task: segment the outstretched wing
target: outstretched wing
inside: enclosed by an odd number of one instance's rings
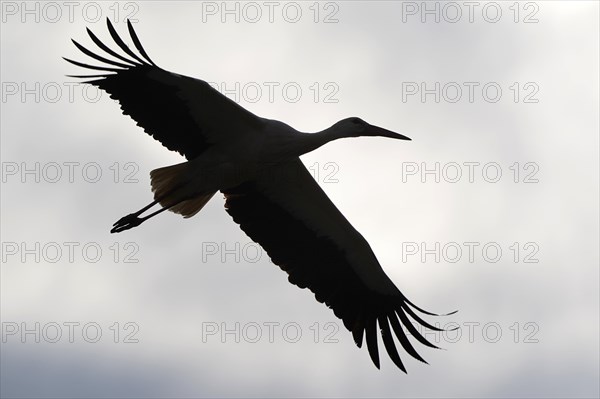
[[[87,28],[88,35],[98,47],[114,59],[108,59],[89,50],[73,40],[74,45],[85,54],[104,64],[100,66],[95,66],[64,58],[69,62],[78,66],[102,72],[94,75],[67,75],[78,78],[97,78],[83,82],[97,86],[109,93],[110,97],[119,101],[124,114],[130,116],[150,135],[161,142],[168,149],[177,151],[189,159],[195,158],[211,145],[239,137],[259,130],[262,125],[262,119],[248,111],[210,86],[207,82],[165,71],[154,64],[143,48],[129,20],[127,22],[129,33],[139,55],[129,48],[118,35],[107,17],[108,29],[115,43],[126,55],[120,54],[103,43]]]
[[[356,343],[360,348],[365,334],[370,358],[379,369],[379,359],[377,339],[377,324],[380,329],[383,342],[388,354],[397,367],[406,372],[395,345],[393,335],[397,337],[400,344],[409,354],[420,361],[424,361],[411,344],[402,326],[419,342],[430,347],[436,347],[423,337],[410,320],[409,316],[424,327],[440,331],[416,315],[415,309],[428,315],[434,315],[415,306],[402,294],[384,272],[366,240],[352,226],[329,199],[297,157],[292,161],[267,171],[257,179],[224,192],[226,199],[225,207],[234,220],[250,238],[260,244],[267,252],[274,263],[289,274],[289,281],[301,288],[309,288],[319,302],[325,303],[352,333]]]

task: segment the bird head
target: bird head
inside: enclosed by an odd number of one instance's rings
[[[404,140],[411,140],[410,138],[383,128],[372,125],[357,117],[350,117],[337,122],[334,126],[339,132],[343,132],[343,136],[348,137],[375,136],[385,137]]]

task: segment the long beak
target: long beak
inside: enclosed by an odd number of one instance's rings
[[[410,138],[401,134],[396,133],[389,130],[372,125],[368,125],[370,126],[366,129],[365,135],[372,136],[378,136],[391,138],[405,140],[411,140]]]

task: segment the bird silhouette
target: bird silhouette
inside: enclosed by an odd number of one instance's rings
[[[113,60],[94,53],[73,40],[76,48],[104,65],[95,66],[64,58],[67,62],[102,73],[93,75],[67,75],[71,77],[91,79],[84,82],[99,87],[120,103],[123,114],[130,116],[149,134],[170,150],[177,151],[186,158],[186,162],[153,170],[150,174],[154,201],[147,206],[118,220],[112,227],[112,234],[130,229],[167,209],[188,218],[198,213],[217,191],[224,193],[226,210],[245,233],[264,248],[274,263],[288,274],[290,283],[311,290],[318,301],[327,305],[351,333],[357,346],[362,347],[364,335],[369,355],[376,367],[380,367],[377,326],[387,353],[400,370],[407,372],[396,348],[394,335],[404,350],[414,358],[425,362],[408,339],[407,334],[426,347],[438,348],[423,336],[415,324],[436,331],[442,330],[426,321],[416,313],[439,316],[419,308],[406,298],[384,272],[368,243],[334,205],[298,158],[333,140],[350,137],[377,136],[410,141],[406,136],[370,124],[357,117],[346,118],[317,133],[301,133],[283,122],[258,117],[217,91],[204,81],[166,71],[152,61],[142,46],[129,20],[127,26],[138,55],[120,38],[108,18],[108,30],[115,43],[125,54],[120,54],[104,44],[87,28],[91,40]],[[146,216],[140,216],[158,203],[160,209]]]

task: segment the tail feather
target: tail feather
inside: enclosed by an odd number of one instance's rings
[[[172,207],[168,210],[181,215],[185,218],[189,218],[193,216],[199,212],[210,199],[214,196],[215,192],[201,195],[191,199],[183,201]]]
[[[161,205],[166,206],[171,205],[169,202],[174,199],[173,194],[184,184],[184,176],[188,166],[188,162],[178,164],[159,168],[151,171],[150,173],[152,190],[154,193],[154,197]]]
[[[188,162],[178,164],[156,169],[150,172],[151,180],[151,186],[154,193],[154,198],[164,207],[168,207],[170,211],[181,215],[185,218],[191,217],[198,213],[213,196],[216,192],[210,192],[190,197],[185,195],[182,191],[186,182],[186,172],[189,166]]]

